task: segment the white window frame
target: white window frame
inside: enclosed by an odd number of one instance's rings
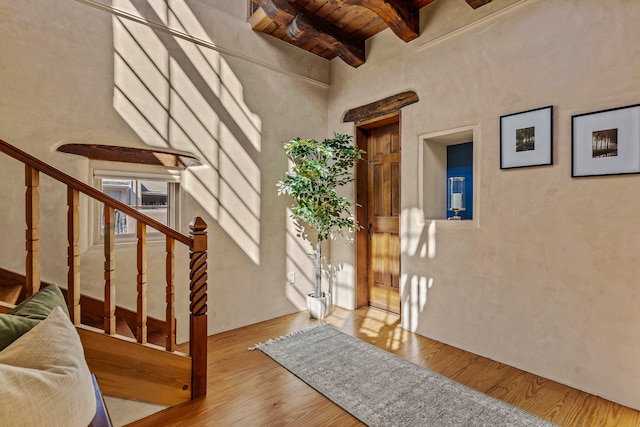
[[[94,187],[102,192],[102,180],[107,179],[161,181],[167,183],[167,195],[168,199],[167,204],[168,226],[180,232],[180,212],[181,188],[180,190],[181,175],[180,171],[171,170],[161,173],[152,173],[98,169],[93,170]],[[104,239],[101,231],[103,219],[102,216],[101,202],[96,201],[94,205],[94,244],[104,244]],[[116,234],[116,243],[128,243],[137,241],[136,233]],[[164,235],[156,230],[149,228],[147,234],[147,241],[157,241],[164,240]]]

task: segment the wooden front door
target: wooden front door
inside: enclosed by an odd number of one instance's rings
[[[399,123],[397,121],[370,130],[367,143],[368,163],[368,192],[367,196],[368,228],[368,283],[369,305],[398,313],[400,309],[399,283],[400,269],[400,244],[399,229],[400,207],[400,161],[401,149],[399,129]]]

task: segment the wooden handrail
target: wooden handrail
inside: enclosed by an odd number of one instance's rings
[[[170,353],[176,350],[175,294],[174,271],[175,241],[182,243],[189,247],[190,261],[190,317],[191,399],[206,395],[207,354],[207,225],[199,216],[190,223],[190,235],[186,236],[124,204],[7,143],[0,138],[0,151],[25,164],[26,206],[26,248],[27,252],[25,282],[27,297],[38,291],[40,285],[39,172],[43,173],[67,186],[68,289],[67,294],[70,317],[75,325],[80,325],[81,319],[80,294],[80,249],[79,192],[104,204],[104,276],[105,280],[104,329],[106,335],[116,335],[115,309],[115,237],[114,222],[116,209],[137,220],[137,284],[136,339],[141,344],[147,344],[147,267],[146,226],[150,226],[166,236],[166,315],[165,324],[166,340],[165,347]]]
[[[29,166],[34,169],[47,175],[86,195],[110,206],[141,222],[186,245],[191,247],[191,241],[190,237],[179,232],[152,218],[148,217],[131,207],[114,199],[100,191],[78,180],[13,146],[0,138],[0,151]]]

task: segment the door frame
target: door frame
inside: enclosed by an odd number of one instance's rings
[[[355,287],[355,302],[356,308],[368,306],[369,300],[368,268],[369,256],[368,233],[366,225],[368,221],[368,171],[369,163],[368,153],[363,156],[363,161],[358,162],[354,171],[356,195],[356,203],[361,206],[356,207],[356,219],[362,228],[356,233],[355,244],[355,270],[356,274]],[[355,128],[355,143],[357,147],[366,151],[371,129],[377,128],[397,121],[398,125],[400,144],[402,148],[401,115],[399,110],[392,113],[356,123]],[[402,298],[400,298],[400,311],[402,311]],[[399,183],[402,187],[402,179]],[[402,170],[402,159],[400,169]],[[402,191],[399,196],[402,197]],[[398,237],[401,238],[401,232]]]

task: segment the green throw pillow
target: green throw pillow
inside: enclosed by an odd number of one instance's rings
[[[2,350],[26,333],[39,323],[40,321],[19,316],[6,314],[0,314],[0,350]]]
[[[4,314],[0,314],[0,351],[17,339],[47,317],[55,307],[60,307],[68,317],[68,311],[64,297],[59,287],[55,285],[51,285],[44,288]]]

